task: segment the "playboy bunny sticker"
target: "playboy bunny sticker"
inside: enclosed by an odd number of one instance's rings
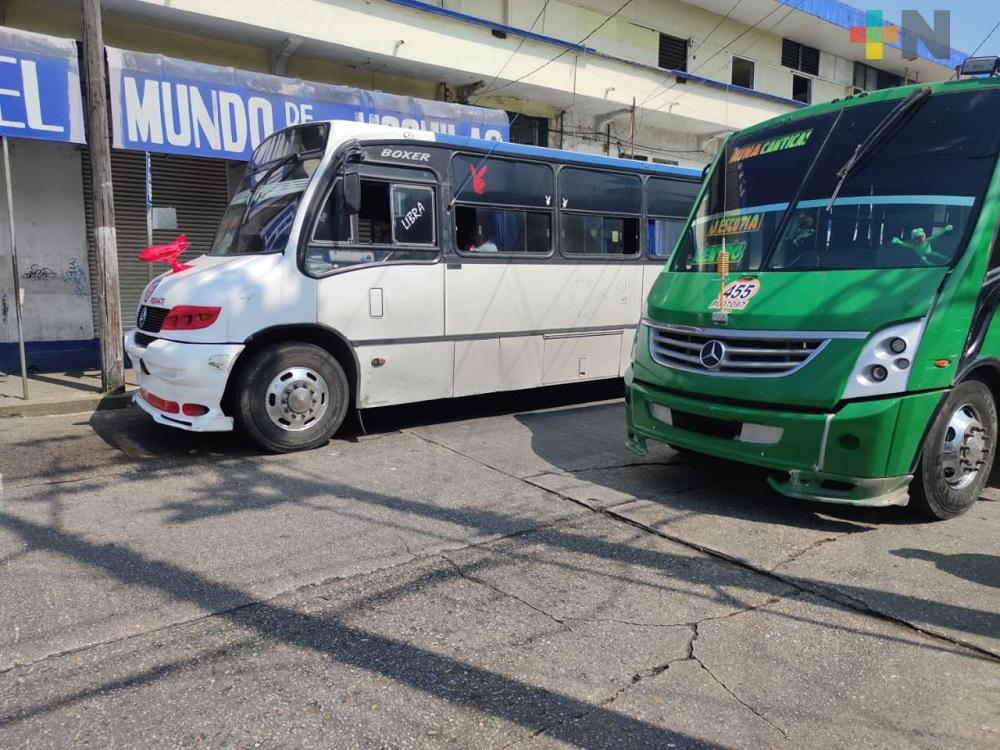
[[[481,195],[485,193],[486,187],[485,175],[488,167],[484,164],[478,171],[475,166],[470,164],[469,167],[472,178],[472,185],[474,193]]]

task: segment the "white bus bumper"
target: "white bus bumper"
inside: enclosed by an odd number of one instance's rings
[[[131,360],[140,390],[133,395],[133,402],[160,424],[196,432],[210,432],[233,431],[233,418],[222,413],[221,403],[230,371],[238,356],[245,347],[241,344],[205,344],[183,343],[157,339],[143,347],[135,342],[136,330],[132,330],[125,336],[125,349]],[[183,413],[184,404],[208,408],[203,415],[195,416]],[[177,404],[178,411],[160,409],[164,402]],[[149,394],[160,403],[151,403],[144,395]]]

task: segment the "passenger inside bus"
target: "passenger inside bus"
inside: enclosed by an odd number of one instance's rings
[[[469,248],[469,252],[498,252],[499,250],[495,242],[484,234],[480,228],[475,235],[472,243]]]

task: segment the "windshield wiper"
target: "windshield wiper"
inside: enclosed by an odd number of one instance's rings
[[[931,94],[931,89],[927,86],[914,91],[893,108],[872,130],[865,140],[859,143],[852,155],[841,167],[836,174],[839,179],[831,196],[826,206],[826,212],[830,213],[839,194],[849,175],[855,170],[862,160],[875,151],[876,147],[883,141],[885,137],[905,115],[911,112]]]

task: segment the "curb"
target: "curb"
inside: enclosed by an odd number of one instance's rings
[[[93,412],[126,408],[132,403],[132,391],[126,393],[110,395],[97,394],[77,397],[56,401],[45,401],[35,402],[29,401],[10,404],[0,405],[0,418],[13,417],[31,417]]]

